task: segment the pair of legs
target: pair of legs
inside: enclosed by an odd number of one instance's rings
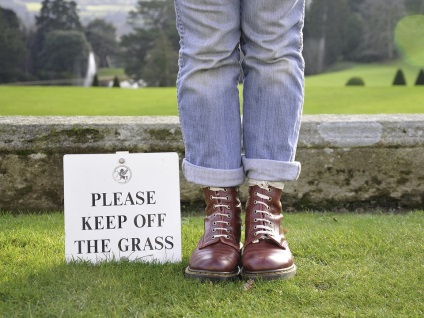
[[[179,111],[186,152],[183,162],[183,173],[188,181],[205,186],[207,204],[214,202],[207,211],[212,217],[215,213],[237,215],[238,197],[232,189],[243,183],[246,177],[256,184],[251,188],[279,190],[281,182],[297,179],[300,171],[300,163],[294,161],[299,130],[303,100],[303,83],[302,32],[304,13],[304,0],[175,0],[177,23],[180,39],[179,73],[177,83]],[[238,85],[241,66],[243,73],[243,115],[241,121]],[[232,224],[229,230],[238,233],[237,224]],[[224,235],[224,227],[214,229],[220,235]],[[218,236],[217,241],[226,241],[224,236]],[[226,197],[230,197],[231,204],[224,203]],[[277,204],[274,196],[270,202]],[[240,63],[241,50],[244,57]],[[218,219],[212,222],[223,224]]]

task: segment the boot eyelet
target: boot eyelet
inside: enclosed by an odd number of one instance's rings
[[[223,188],[225,192],[229,189],[227,188],[223,187],[225,188]]]
[[[215,203],[213,206],[213,209],[217,208],[216,207]]]
[[[211,194],[210,196],[210,200],[213,200],[213,196]]]
[[[254,236],[257,236],[259,234],[256,232],[254,232]]]
[[[255,195],[258,195],[260,193],[256,192],[255,191]]]
[[[217,230],[214,228],[213,227],[212,232],[215,232]]]
[[[257,214],[258,211],[256,210],[254,210],[254,214]]]
[[[229,205],[225,206],[228,208],[226,209],[231,209],[231,206]]]
[[[254,226],[254,229],[257,229],[257,226]]]
[[[226,200],[229,201],[230,200],[229,196],[226,196]]]
[[[254,200],[254,204],[257,204],[257,200]]]
[[[231,214],[227,214],[227,218],[231,219]]]
[[[225,223],[229,226],[230,226],[230,222]]]
[[[230,236],[228,235],[226,235],[226,239],[230,239]]]
[[[216,217],[217,216],[215,212],[213,215],[213,217]]]
[[[256,219],[255,217],[254,222],[257,222],[257,218]]]
[[[215,236],[212,236],[211,239],[215,239]]]
[[[268,212],[270,209],[270,207],[268,205],[267,208]]]
[[[268,201],[272,201],[272,198],[270,197],[268,197]]]
[[[232,231],[230,229],[226,229],[226,232],[229,233]]]
[[[216,225],[216,222],[215,221],[211,224]]]

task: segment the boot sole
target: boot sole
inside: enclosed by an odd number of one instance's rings
[[[240,275],[240,270],[238,267],[236,271],[232,272],[214,272],[210,271],[194,270],[189,267],[188,266],[185,270],[185,276],[188,278],[194,278],[203,281],[213,281],[217,282],[224,281],[231,281],[239,279]]]
[[[247,271],[243,269],[242,268],[241,274],[243,279],[260,280],[258,279],[267,280],[275,280],[279,279],[284,280],[292,278],[296,273],[296,266],[293,264],[292,266],[286,269],[267,271]]]

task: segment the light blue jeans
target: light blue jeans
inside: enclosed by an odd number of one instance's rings
[[[175,0],[177,27],[180,37],[179,68],[177,83],[177,92],[180,120],[185,146],[185,157],[183,161],[183,174],[188,181],[207,186],[237,186],[243,183],[246,176],[251,179],[267,181],[284,181],[297,179],[300,172],[300,163],[295,161],[295,157],[303,104],[304,88],[304,61],[302,55],[302,32],[304,16],[304,0]],[[241,121],[238,85],[241,66],[243,73],[243,115]],[[240,49],[244,56],[240,63]]]

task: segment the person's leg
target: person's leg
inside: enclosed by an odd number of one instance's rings
[[[244,174],[241,162],[241,129],[238,84],[240,69],[240,54],[239,49],[240,33],[240,0],[175,0],[175,4],[177,19],[177,26],[180,36],[179,72],[177,82],[177,91],[180,120],[185,146],[185,157],[183,161],[183,173],[188,181],[207,186],[237,186],[244,182]]]
[[[303,25],[304,7],[304,0],[258,0],[254,1],[242,0],[242,35],[241,46],[244,53],[243,68],[245,76],[244,83],[243,120],[243,144],[245,152],[243,159],[243,164],[247,177],[252,179],[272,181],[293,180],[297,178],[300,171],[300,163],[294,161],[302,112],[304,91],[304,78],[303,74],[304,64],[301,52],[302,48],[302,38],[301,33]]]
[[[237,278],[239,274],[240,253],[241,207],[236,186],[242,184],[245,177],[241,162],[241,128],[238,83],[240,71],[239,53],[240,29],[240,0],[175,0],[175,4],[180,42],[179,72],[177,82],[179,112],[185,147],[185,157],[183,161],[183,171],[185,178],[189,181],[203,186],[206,205],[206,216],[204,220],[204,233],[192,255],[185,272],[186,276],[200,279],[217,280],[228,280]]]
[[[301,53],[302,47],[302,31],[304,15],[304,0],[257,0],[253,1],[243,0],[241,10],[242,39],[241,46],[245,56],[243,63],[244,74],[243,139],[245,154],[243,158],[243,166],[249,181],[249,196],[246,206],[246,227],[245,240],[242,258],[242,276],[252,279],[259,278],[265,279],[288,278],[292,277],[296,271],[293,258],[281,227],[282,209],[280,200],[284,181],[297,179],[300,171],[300,163],[294,161],[302,112],[304,89],[304,79],[303,75],[304,63]]]

